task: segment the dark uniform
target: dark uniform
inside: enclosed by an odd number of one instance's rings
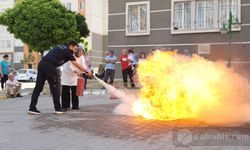
[[[54,107],[56,111],[61,111],[61,107],[60,100],[59,91],[56,68],[62,65],[68,61],[75,61],[75,59],[73,55],[73,51],[71,50],[67,47],[63,45],[59,45],[51,50],[49,52],[46,56],[43,57],[38,66],[38,73],[37,78],[36,85],[33,91],[32,97],[31,99],[30,110],[32,110],[36,109],[37,101],[38,103],[38,98],[43,89],[45,81],[47,80],[48,81],[53,98]]]

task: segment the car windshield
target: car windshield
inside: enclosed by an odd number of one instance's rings
[[[19,70],[18,73],[21,74],[26,74],[27,72],[27,70]]]

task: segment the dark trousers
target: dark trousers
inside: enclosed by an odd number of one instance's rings
[[[4,74],[1,79],[1,88],[4,89],[4,85],[8,79],[8,75],[6,75]]]
[[[36,106],[38,102],[38,98],[43,89],[46,80],[47,80],[49,84],[51,93],[52,94],[54,106],[55,110],[60,110],[61,108],[59,92],[56,67],[51,63],[42,60],[39,64],[38,67],[38,72],[36,84],[34,89],[33,92],[31,99],[30,109],[36,108]]]
[[[111,69],[106,69],[104,77],[104,82],[106,82],[107,84],[109,77],[110,79],[109,84],[113,84],[114,80],[115,72],[115,70]]]
[[[88,88],[87,87],[87,79],[91,79],[85,74],[86,73],[82,74],[82,77],[85,79],[84,84],[84,89]]]
[[[87,89],[87,79],[89,78],[85,77],[84,76],[85,80],[84,85],[84,89]]]
[[[132,77],[133,77],[133,72],[132,68],[129,68],[122,70],[123,82],[125,87],[127,87],[127,78],[129,77],[131,83],[131,87],[135,87]]]
[[[70,108],[70,90],[71,92],[72,108],[75,109],[73,108],[78,108],[79,106],[79,100],[77,95],[76,94],[76,90],[77,86],[70,86],[62,85],[62,108],[66,108],[64,109]]]

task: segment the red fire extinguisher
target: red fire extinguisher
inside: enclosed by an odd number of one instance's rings
[[[84,91],[85,79],[81,77],[79,77],[77,81],[77,85],[76,94],[78,96],[84,96]]]

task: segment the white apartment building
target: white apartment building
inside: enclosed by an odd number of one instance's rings
[[[96,66],[101,63],[103,63],[103,61],[104,51],[107,50],[107,45],[108,25],[108,0],[60,0],[67,9],[80,13],[86,17],[86,21],[91,32],[89,37],[88,38],[89,43],[89,47],[91,51],[91,55],[90,56],[92,65]]]
[[[13,63],[15,67],[20,68],[21,62],[21,61],[23,58],[23,44],[21,41],[14,38],[14,35],[13,35],[8,32],[6,27],[2,25],[0,25],[0,60],[1,60],[3,55],[6,54],[8,54],[10,57],[10,61]],[[5,10],[14,6],[15,1],[13,0],[0,0],[0,13],[4,12]]]
[[[79,13],[85,16],[89,28],[91,32],[88,38],[89,44],[89,48],[91,51],[90,59],[91,58],[92,65],[96,66],[103,62],[104,50],[107,50],[107,45],[108,23],[108,0],[60,0],[64,6],[68,9]],[[5,26],[0,26],[0,59],[2,58],[1,55],[8,54],[13,58],[11,60],[16,68],[21,68],[21,61],[24,57],[23,48],[24,44],[19,40],[15,39],[13,35],[8,32]],[[15,0],[0,0],[0,13],[4,12],[8,8],[14,7]]]
[[[11,53],[15,52],[14,51],[14,36],[10,34],[7,30],[8,29],[4,26],[0,25],[0,54]],[[4,12],[7,9],[13,6],[14,4],[14,0],[13,1],[11,0],[0,0],[0,13]]]

